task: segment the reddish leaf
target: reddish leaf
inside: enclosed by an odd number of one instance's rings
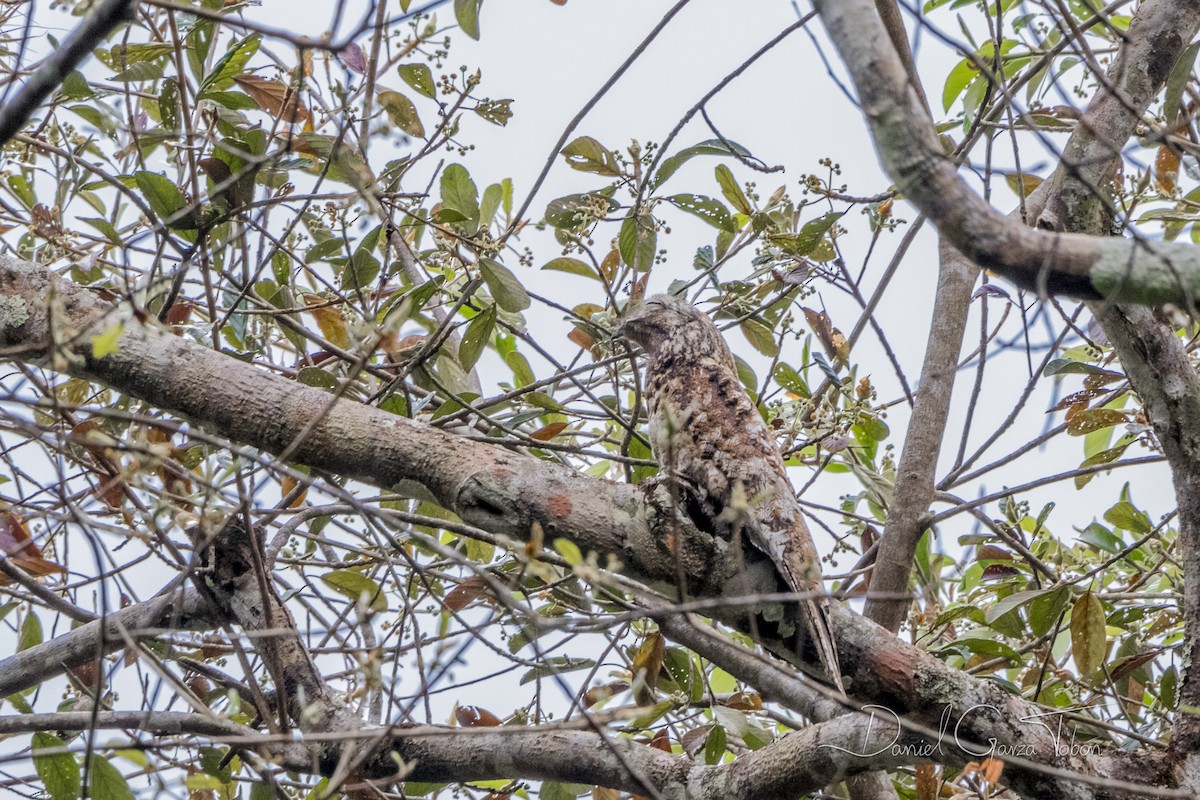
[[[757,711],[763,709],[763,704],[761,696],[754,692],[736,692],[720,704],[730,708],[742,711]]]
[[[487,586],[486,582],[479,576],[473,576],[463,581],[444,597],[442,603],[447,609],[453,612],[458,612],[470,605],[473,601],[486,592]]]
[[[1054,406],[1049,411],[1055,411],[1062,410],[1082,403],[1085,404],[1105,393],[1098,389],[1085,389],[1068,395],[1064,397]]]
[[[267,79],[252,75],[238,75],[233,77],[233,81],[263,109],[278,119],[291,123],[304,123],[306,128],[311,128],[312,114],[299,100],[298,95],[292,87],[276,79]]]
[[[502,725],[502,721],[492,713],[477,706],[460,706],[455,708],[454,714],[458,724],[464,727],[494,727]]]
[[[576,327],[571,330],[568,334],[568,339],[583,349],[589,350],[595,346],[595,340],[592,336],[581,329]]]
[[[997,546],[989,544],[984,544],[978,548],[976,557],[978,561],[989,560],[1012,560],[1013,557],[1011,553]]]
[[[1178,174],[1180,166],[1180,156],[1172,148],[1164,144],[1159,147],[1156,155],[1154,172],[1156,183],[1163,191],[1170,194],[1176,190]]]
[[[1121,660],[1110,669],[1110,677],[1113,681],[1117,681],[1135,671],[1140,667],[1154,660],[1161,652],[1161,650],[1152,650],[1147,652],[1134,655]]]
[[[15,513],[11,511],[0,513],[0,548],[8,557],[19,557],[40,558],[42,554],[37,545],[33,542],[30,534],[22,519]]]

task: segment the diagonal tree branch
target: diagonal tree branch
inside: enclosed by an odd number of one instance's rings
[[[0,108],[0,144],[5,143],[20,131],[31,116],[72,71],[90,55],[94,48],[131,14],[137,0],[101,0],[95,4],[78,26],[33,73],[9,103]]]
[[[495,446],[461,439],[432,427],[345,400],[337,401],[315,426],[311,415],[330,406],[327,394],[228,357],[159,327],[153,316],[105,304],[81,288],[27,262],[0,257],[0,347],[7,356],[55,366],[62,371],[108,385],[256,447],[275,452],[290,448],[297,460],[379,486],[418,485],[466,521],[490,531],[528,540],[536,522],[549,536],[570,538],[582,549],[618,555],[626,573],[646,582],[672,582],[684,575],[690,596],[723,597],[745,585],[784,588],[769,560],[749,550],[735,558],[727,556],[728,544],[698,531],[688,520],[674,517],[670,498],[576,473],[567,468]],[[832,620],[851,693],[864,701],[876,702],[921,725],[938,730],[946,713],[960,718],[957,729],[963,741],[990,742],[1031,756],[1013,759],[1006,775],[1026,796],[1044,798],[1099,796],[1087,787],[1118,780],[1170,786],[1169,765],[1152,757],[1063,750],[1052,729],[1041,723],[1044,710],[990,682],[959,672],[843,607],[834,606]],[[794,661],[792,602],[760,610],[751,620],[738,604],[716,616],[739,629],[755,632],[767,650]],[[90,340],[115,324],[123,327],[116,351],[96,359]],[[307,429],[310,437],[296,443],[297,433]]]
[[[1200,295],[1200,249],[1186,244],[1035,231],[995,210],[963,182],[954,163],[943,153],[930,117],[908,83],[907,74],[870,2],[817,0],[815,5],[856,86],[881,162],[900,192],[924,212],[965,256],[983,268],[992,269],[1022,287],[1057,294],[1149,304],[1175,302],[1185,305]],[[1180,15],[1196,15],[1195,3],[1184,3]]]

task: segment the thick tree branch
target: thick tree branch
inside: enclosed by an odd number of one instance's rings
[[[216,624],[206,603],[195,589],[182,587],[175,582],[149,601],[125,608],[104,618],[90,622],[43,643],[19,652],[0,661],[0,697],[30,688],[69,669],[75,669],[122,649],[144,636],[143,631],[153,629],[157,635],[165,626],[175,630],[210,630]]]
[[[962,180],[954,163],[943,153],[931,120],[909,83],[907,74],[869,0],[816,0],[815,5],[855,84],[883,166],[896,183],[897,190],[924,212],[965,256],[980,266],[992,269],[1021,286],[1045,292],[1148,304],[1171,302],[1186,304],[1200,296],[1200,249],[1186,244],[1099,237],[1034,230],[994,210]],[[1195,14],[1195,2],[1173,4],[1184,7],[1180,14]]]
[[[645,494],[639,488],[592,478],[553,464],[497,447],[461,439],[426,425],[344,400],[329,406],[327,394],[258,369],[161,329],[150,316],[104,304],[82,289],[30,263],[0,257],[0,346],[8,356],[53,365],[74,375],[104,383],[252,445],[276,452],[292,447],[295,459],[383,487],[415,481],[462,518],[489,530],[525,539],[536,522],[551,536],[568,537],[585,550],[619,555],[626,573],[644,581],[676,581],[681,567],[692,596],[723,597],[747,585],[783,588],[769,560],[749,550],[735,558],[726,555],[727,543],[709,537],[673,514],[670,499]],[[845,608],[835,606],[832,616],[847,681],[854,696],[880,704],[913,721],[937,730],[945,713],[963,717],[959,729],[963,741],[996,742],[998,747],[1032,752],[1032,760],[1014,761],[1006,774],[1027,796],[1044,798],[1101,796],[1083,787],[1120,778],[1170,786],[1157,760],[1061,751],[1051,729],[1041,722],[1043,710],[994,684],[954,670]],[[740,605],[717,615],[732,625],[759,633],[761,643],[774,653],[794,659],[792,603],[749,619]],[[91,337],[115,324],[124,326],[117,351],[98,359],[92,354]],[[294,442],[298,431],[311,431],[306,441]],[[312,417],[330,409],[314,426]]]
[[[0,144],[5,143],[21,130],[30,117],[45,100],[62,82],[98,45],[108,34],[126,20],[137,0],[100,0],[92,8],[78,26],[33,73],[8,104],[0,108]]]

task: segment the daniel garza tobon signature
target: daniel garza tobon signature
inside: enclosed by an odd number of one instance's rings
[[[832,749],[860,757],[869,757],[889,752],[894,756],[912,756],[934,760],[937,755],[946,755],[944,743],[949,733],[953,738],[953,746],[974,758],[999,757],[1033,758],[1036,754],[1034,744],[1001,744],[994,737],[983,743],[960,739],[960,730],[971,715],[986,712],[993,714],[1001,713],[1001,709],[987,704],[975,705],[956,715],[953,706],[946,706],[942,712],[937,738],[914,744],[899,743],[902,726],[901,717],[886,707],[872,704],[863,706],[861,710],[871,716],[862,737],[862,747],[856,750],[824,742],[819,747]],[[1100,753],[1100,744],[1093,742],[1076,742],[1076,725],[1066,725],[1063,717],[1076,709],[1051,710],[1019,718],[1020,722],[1036,726],[1048,733],[1053,741],[1056,755],[1094,755]],[[873,749],[872,735],[881,736],[886,725],[895,731],[890,740]]]

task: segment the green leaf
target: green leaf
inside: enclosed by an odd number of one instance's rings
[[[715,765],[720,763],[726,751],[727,739],[725,729],[722,725],[717,724],[711,728],[708,735],[705,740],[704,749],[704,760],[707,765]]]
[[[583,793],[590,791],[592,787],[580,784],[572,784],[553,781],[543,781],[538,795],[541,800],[573,800]]]
[[[76,800],[81,794],[81,772],[78,762],[70,752],[48,753],[39,753],[39,751],[59,749],[65,748],[65,741],[50,733],[38,731],[34,733],[32,739],[32,757],[35,768],[51,800]]]
[[[337,378],[325,370],[318,367],[310,366],[304,366],[297,373],[297,379],[301,384],[330,391],[336,391],[339,387],[339,383]]]
[[[80,221],[88,224],[100,231],[110,243],[121,245],[122,241],[120,236],[113,225],[107,219],[101,218],[81,218]]]
[[[93,358],[97,360],[118,352],[119,348],[118,342],[124,332],[123,323],[118,322],[110,326],[106,330],[90,339]]]
[[[483,192],[480,208],[480,222],[485,227],[491,224],[503,200],[503,189],[501,185],[493,183],[489,185]]]
[[[1060,585],[1049,591],[1043,592],[1029,602],[1026,612],[1030,629],[1038,636],[1043,636],[1049,633],[1056,623],[1070,597],[1070,589],[1065,585]]]
[[[1040,589],[1015,592],[1000,600],[986,609],[983,620],[990,625],[998,619],[1030,602],[1043,594],[1057,589]]]
[[[505,354],[504,358],[505,362],[512,371],[514,378],[514,382],[517,387],[523,387],[531,384],[536,381],[536,377],[528,361],[524,355],[516,351]]]
[[[1080,674],[1085,679],[1090,678],[1101,667],[1106,651],[1106,622],[1102,604],[1095,594],[1089,591],[1084,593],[1075,603],[1072,608],[1070,628],[1073,659]]]
[[[481,259],[478,264],[481,276],[487,285],[489,290],[501,309],[513,313],[521,311],[531,306],[531,299],[514,274],[507,268],[498,262],[490,259]]]
[[[443,219],[450,222],[466,222],[477,226],[480,214],[477,188],[465,167],[459,164],[450,164],[443,172],[440,183]]]
[[[1163,671],[1159,687],[1160,697],[1165,708],[1171,710],[1176,708],[1178,701],[1178,670],[1174,664]]]
[[[963,59],[949,72],[944,85],[942,99],[944,111],[948,112],[954,103],[972,80],[980,75],[971,60]]]
[[[388,611],[388,600],[377,582],[359,572],[352,570],[345,569],[333,571],[321,576],[322,581],[334,590],[356,602],[365,596],[369,608],[373,611],[380,613]]]
[[[311,263],[325,259],[334,254],[340,254],[344,251],[346,244],[344,240],[336,237],[331,237],[315,244],[307,250],[304,257],[305,263],[311,264]]]
[[[1168,77],[1164,97],[1163,111],[1168,129],[1174,127],[1179,113],[1184,90],[1191,77],[1198,52],[1200,52],[1200,42],[1192,42],[1181,54]]]
[[[1153,530],[1153,524],[1147,515],[1127,501],[1120,501],[1105,512],[1104,519],[1115,527],[1139,534],[1147,534]]]
[[[164,75],[163,65],[149,62],[138,62],[132,64],[127,68],[109,78],[111,82],[123,82],[127,83],[158,80]]]
[[[136,44],[120,45],[111,49],[110,57],[114,65],[126,65],[139,62],[155,60],[175,53],[175,46],[170,43],[150,43],[146,44]]]
[[[808,256],[814,251],[844,212],[832,212],[806,223],[797,234],[782,234],[770,236],[769,241],[790,255],[798,257]]]
[[[607,176],[618,177],[621,173],[614,154],[593,137],[584,136],[576,138],[560,151],[569,165],[576,170]]]
[[[544,216],[547,222],[554,227],[572,231],[580,231],[619,206],[617,202],[598,192],[581,194],[571,194],[552,200],[547,206]]]
[[[575,658],[564,656],[544,658],[542,663],[526,672],[519,681],[522,685],[527,684],[541,678],[592,667],[597,663],[593,659]]]
[[[94,96],[94,93],[84,76],[77,70],[72,70],[64,79],[59,90],[66,97],[74,100],[85,99]]]
[[[475,113],[494,125],[504,127],[514,114],[511,109],[512,99],[502,99],[496,100],[486,99],[480,101],[473,109]]]
[[[1083,362],[1065,359],[1053,359],[1043,370],[1043,376],[1050,376],[1060,374],[1078,374],[1093,375],[1117,380],[1125,377],[1120,373],[1111,371]]]
[[[261,42],[261,34],[255,33],[249,35],[242,39],[233,43],[204,79],[199,88],[199,94],[203,95],[208,89],[228,89],[232,84],[232,78],[243,73],[246,65],[249,60],[257,51]]]
[[[773,377],[778,384],[793,394],[805,399],[811,398],[811,391],[806,382],[792,366],[781,362],[774,368]]]
[[[1124,549],[1124,542],[1104,526],[1093,522],[1087,526],[1080,537],[1081,541],[1111,553],[1118,553]]]
[[[88,761],[88,770],[90,779],[89,790],[90,797],[96,800],[135,800],[135,796],[125,779],[109,759],[94,754]]]
[[[618,249],[625,263],[636,271],[641,272],[649,270],[653,265],[657,249],[657,233],[652,216],[645,212],[637,214],[631,209],[621,226],[618,236]]]
[[[399,66],[398,72],[403,81],[419,93],[429,98],[436,99],[437,91],[435,81],[430,67],[422,63],[412,63]]]
[[[378,100],[392,122],[403,131],[411,136],[424,139],[425,131],[415,106],[407,96],[395,91],[381,91],[378,95]]]
[[[749,318],[741,323],[740,328],[747,339],[759,352],[770,357],[778,356],[779,350],[779,344],[773,331],[766,325],[757,319]]]
[[[139,171],[133,174],[134,183],[142,192],[152,209],[158,217],[165,218],[169,217],[183,208],[186,204],[186,198],[176,183],[162,174],[148,171]]]
[[[497,317],[497,307],[494,303],[484,311],[476,315],[467,325],[459,347],[459,361],[464,370],[469,371],[474,367],[493,334]]]
[[[664,159],[660,164],[651,184],[652,188],[656,188],[664,183],[668,179],[685,163],[692,158],[699,155],[730,155],[735,153],[743,157],[750,157],[750,151],[735,142],[728,140],[713,139],[704,141],[687,148],[672,156]]]
[[[473,39],[478,40],[480,36],[478,16],[482,0],[455,0],[454,9],[457,22],[464,32]]]
[[[665,199],[682,210],[692,214],[719,229],[731,232],[737,231],[737,224],[727,208],[719,201],[713,198],[702,195],[686,194],[676,194]]]
[[[715,169],[716,178],[724,196],[737,211],[748,216],[753,213],[753,208],[729,168],[723,164],[719,164]]]
[[[583,563],[584,559],[581,551],[577,544],[567,538],[556,538],[553,544],[555,551],[559,553],[570,566],[575,566]]]
[[[559,257],[552,260],[541,267],[542,270],[547,270],[558,271],[590,278],[598,280],[599,278],[594,268],[585,262],[579,259],[567,257]]]

